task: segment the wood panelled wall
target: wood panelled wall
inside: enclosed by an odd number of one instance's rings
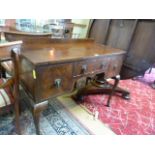
[[[95,20],[92,20],[91,23],[88,35],[88,37],[93,38],[94,38],[96,42],[111,46],[115,48],[117,48],[122,49],[127,51],[126,58],[125,58],[123,66],[121,70],[121,75],[122,79],[132,78],[132,77],[144,74],[147,69],[154,63],[155,63],[155,21],[153,20],[122,19],[109,20],[107,19],[99,19]]]

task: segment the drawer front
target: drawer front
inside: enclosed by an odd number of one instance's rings
[[[96,64],[95,62],[94,67],[96,71],[96,73],[102,73],[102,72],[106,73],[108,70],[111,60],[112,59],[108,56],[102,58],[98,58]]]
[[[104,57],[102,58],[98,58],[90,60],[75,62],[73,66],[73,77],[78,77],[90,75],[102,72],[106,72],[108,68],[110,60],[109,57]]]
[[[105,78],[108,78],[116,76],[116,75],[120,74],[120,71],[122,66],[124,55],[115,55],[117,56],[112,56],[110,59],[108,68],[105,74]]]
[[[37,70],[37,78],[38,84],[39,86],[37,92],[38,90],[37,100],[42,99],[48,99],[48,98],[63,94],[65,92],[71,91],[73,86],[72,75],[72,64],[63,64],[59,65],[52,65],[43,67],[39,67]]]
[[[91,61],[86,60],[84,61],[79,61],[74,63],[73,72],[73,77],[78,77],[86,75],[91,74],[94,72],[94,63],[96,63],[96,60],[89,60]]]

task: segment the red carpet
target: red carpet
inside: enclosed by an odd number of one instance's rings
[[[150,85],[155,79],[155,70],[153,70],[150,75],[146,73],[144,77],[139,80],[121,80],[119,86],[121,87],[129,90],[131,94],[131,98],[129,101],[125,100],[118,96],[113,96],[112,100],[111,101],[111,106],[109,107],[103,106],[106,104],[107,100],[107,95],[94,95],[86,96],[84,100],[85,102],[83,103],[85,107],[86,107],[93,113],[96,111],[100,112],[99,113],[99,118],[103,123],[108,125],[116,134],[123,135],[155,135],[155,89],[152,89]]]

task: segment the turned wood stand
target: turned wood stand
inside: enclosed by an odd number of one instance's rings
[[[95,78],[87,77],[86,81],[86,85],[85,87],[78,90],[77,94],[73,96],[74,99],[80,102],[84,102],[83,101],[85,95],[98,94],[107,94],[109,95],[108,100],[106,106],[110,107],[110,101],[112,97],[115,93],[120,93],[124,99],[130,99],[130,93],[127,91],[123,89],[118,87],[118,84],[120,79],[120,75],[117,75],[114,77],[111,78],[114,79],[114,84],[110,84],[106,79],[105,80],[103,76],[102,76],[103,74],[98,74],[100,75],[96,75]],[[101,75],[102,77],[102,79],[101,80]]]

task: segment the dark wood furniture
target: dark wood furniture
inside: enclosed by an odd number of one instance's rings
[[[35,124],[37,133],[39,134],[39,116],[42,111],[47,108],[47,104],[46,100],[49,98],[54,97],[63,93],[69,92],[75,88],[77,83],[82,77],[86,78],[85,88],[80,88],[77,94],[74,98],[78,100],[82,100],[84,95],[90,94],[101,93],[105,93],[109,94],[109,98],[107,104],[109,107],[111,96],[113,95],[114,91],[122,94],[123,98],[128,98],[130,93],[120,88],[116,87],[118,83],[120,77],[118,76],[124,56],[125,52],[121,50],[112,48],[97,44],[96,45],[92,39],[75,39],[71,40],[59,39],[52,39],[48,37],[37,35],[33,35],[13,32],[11,31],[5,31],[5,36],[6,40],[13,41],[20,39],[23,41],[23,47],[22,45],[21,55],[25,57],[28,53],[28,59],[22,58],[23,60],[20,59],[21,68],[20,75],[20,79],[24,88],[29,96],[30,96],[34,103],[30,103]],[[114,85],[110,85],[105,79],[110,78],[108,77],[112,77],[115,81]],[[44,81],[40,86],[38,81]],[[34,63],[33,61],[42,61],[38,63]],[[68,85],[68,81],[70,81],[70,85]],[[52,77],[46,79],[45,77]],[[34,78],[37,76],[37,80]],[[49,83],[53,83],[50,86]],[[11,68],[8,64],[9,68]],[[7,69],[6,67],[3,68]],[[39,73],[39,80],[38,78]],[[61,76],[64,75],[64,77]]]
[[[30,33],[26,32],[14,31],[4,31],[5,39],[8,41],[15,41],[22,40],[23,42],[22,50],[23,48],[24,50],[27,49],[31,48],[32,50],[33,44],[35,48],[39,47],[37,48],[43,47],[41,46],[49,41],[52,36],[52,33]]]
[[[101,19],[95,19],[97,20],[92,20],[89,29],[88,37],[93,38],[94,38],[96,42],[107,45],[112,47],[121,49],[127,51],[126,57],[125,57],[121,71],[120,76],[121,74],[121,79],[127,79],[135,77],[141,75],[143,75],[147,69],[151,67],[154,63],[155,57],[155,20],[147,19],[149,20],[141,19],[105,19],[107,20]]]
[[[21,45],[22,41],[12,41],[10,42],[0,43],[0,60],[3,61],[11,60],[11,49],[16,48],[21,48]]]
[[[0,71],[1,77],[6,77],[5,74],[5,69],[3,67],[3,63],[7,63],[7,62],[11,61],[11,49],[18,48],[19,48],[20,50],[22,41],[12,41],[10,42],[0,43]],[[11,62],[11,68],[13,68],[13,64]],[[10,68],[9,69],[10,71]]]
[[[10,42],[14,42],[16,45],[16,41],[21,40],[22,40],[23,44],[21,48],[22,50],[31,49],[32,49],[34,45],[35,50],[37,48],[39,48],[43,47],[43,44],[46,48],[46,44],[51,37],[53,35],[50,33],[30,33],[12,30],[6,30],[4,31],[3,31],[5,38],[6,41]],[[13,66],[11,61],[10,61],[6,61],[1,63],[1,67],[4,78],[5,76],[6,72],[10,75],[12,75],[12,70]],[[10,53],[2,53],[4,52],[0,53],[3,54],[8,55],[8,60],[10,59]]]
[[[15,114],[15,124],[17,133],[20,134],[19,117],[19,79],[18,66],[20,65],[16,64],[20,61],[15,61],[14,62],[16,54],[12,54],[12,58],[14,63],[13,62],[14,72],[13,77],[12,77],[8,79],[1,78],[0,81],[0,99],[1,97],[0,104],[0,114],[4,113],[5,110],[5,112],[14,108]],[[10,60],[11,58],[11,51],[18,52],[20,51],[20,47],[22,43],[21,41],[15,41],[17,42],[1,43],[0,46],[0,62]]]
[[[118,83],[119,79],[119,73],[121,68],[125,53],[125,51],[98,44],[97,44],[91,39],[73,39],[71,40],[51,39],[40,49],[36,48],[36,50],[32,45],[32,50],[28,49],[21,52],[19,56],[20,76],[20,80],[22,85],[25,89],[27,93],[30,97],[33,100],[34,104],[31,103],[32,111],[37,133],[39,135],[39,118],[40,114],[43,110],[47,108],[48,104],[46,101],[51,97],[55,97],[62,94],[67,92],[71,92],[74,88],[75,84],[77,80],[83,77],[87,77],[88,81],[90,80],[92,82],[87,82],[87,87],[89,84],[89,89],[80,89],[77,95],[76,99],[80,99],[84,95],[92,93],[92,88],[94,93],[105,92],[109,93],[111,97]],[[112,87],[107,90],[103,85],[103,76],[105,81],[105,79],[113,77],[115,79],[115,83]],[[93,83],[94,77],[98,77]],[[102,74],[102,81],[100,75]],[[118,92],[123,93],[119,90]]]

